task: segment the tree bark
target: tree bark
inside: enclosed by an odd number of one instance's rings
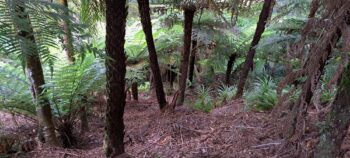
[[[81,124],[80,131],[81,134],[86,133],[84,132],[89,131],[89,126],[88,122],[87,109],[88,102],[87,97],[88,96],[84,95],[82,97],[82,104],[83,104],[81,108],[80,109],[79,116]]]
[[[150,64],[153,76],[155,86],[156,94],[160,109],[163,110],[167,103],[162,80],[159,66],[154,42],[152,32],[152,26],[151,22],[150,13],[149,1],[147,0],[138,0],[139,10],[142,25],[144,33],[145,33],[149,54]]]
[[[230,83],[231,79],[231,74],[234,63],[237,57],[237,54],[232,54],[229,58],[229,60],[227,64],[226,77],[225,81],[227,85],[228,85],[232,84]]]
[[[331,158],[342,157],[345,155],[341,151],[341,145],[347,133],[350,122],[350,117],[349,113],[350,109],[350,86],[349,82],[350,74],[350,66],[348,65],[346,71],[345,69],[339,82],[337,94],[327,118],[325,130],[321,133],[320,140],[315,152],[314,157],[317,158]]]
[[[265,29],[266,24],[269,17],[270,10],[272,9],[273,0],[265,0],[264,3],[262,10],[259,17],[259,22],[258,20],[257,26],[254,37],[248,52],[241,75],[237,88],[237,91],[236,98],[238,98],[242,97],[246,81],[250,70],[253,66],[253,61],[256,51],[256,47],[258,44]]]
[[[188,7],[184,8],[184,15],[185,19],[184,26],[184,49],[182,53],[181,65],[180,70],[179,90],[179,93],[180,91],[176,104],[177,106],[182,105],[184,102],[186,86],[187,74],[188,72],[189,60],[191,45],[192,27],[194,15],[195,11],[196,11],[194,6],[192,7]]]
[[[20,25],[16,22],[14,23],[17,30],[20,31],[18,35],[22,37],[21,42],[22,55],[24,56],[26,64],[26,74],[30,82],[30,87],[32,94],[33,98],[37,105],[37,113],[39,120],[39,125],[43,126],[43,132],[45,140],[47,144],[55,146],[59,146],[59,144],[55,132],[55,127],[52,118],[52,114],[50,104],[48,99],[46,96],[44,88],[42,87],[45,83],[43,71],[38,50],[36,43],[32,26],[30,19],[28,14],[23,6],[17,5],[15,9],[17,15],[16,15],[19,19],[23,20]]]
[[[308,17],[309,18],[314,18],[316,14],[318,9],[319,9],[320,5],[320,0],[314,0],[311,2],[311,6],[310,11]]]
[[[193,84],[193,83],[194,67],[195,63],[197,48],[197,42],[198,41],[194,40],[192,42],[192,47],[190,59],[189,75],[189,77],[188,77],[190,82]]]
[[[126,22],[127,14],[127,4],[126,0],[106,0],[106,54],[107,56],[105,61],[106,69],[106,76],[107,82],[106,87],[108,99],[107,100],[106,118],[105,135],[104,143],[105,145],[105,151],[106,157],[115,157],[124,153],[125,152],[124,145],[124,123],[123,121],[124,109],[126,102],[125,84],[126,64],[126,59],[124,47],[125,41]]]
[[[341,37],[341,31],[342,30],[338,29],[333,33],[332,37],[329,42],[330,42],[323,51],[327,52],[325,55],[325,59],[322,59],[322,58],[321,54],[316,57],[313,55],[310,56],[309,63],[310,63],[314,62],[311,60],[318,60],[319,66],[317,71],[319,72],[318,75],[312,76],[314,75],[309,75],[306,80],[302,87],[302,90],[297,102],[296,103],[293,107],[292,111],[291,128],[289,135],[291,137],[295,135],[295,134],[299,134],[299,135],[304,133],[304,131],[299,131],[303,129],[297,127],[297,124],[303,121],[304,117],[307,115],[307,111],[302,109],[306,109],[306,108],[310,103],[314,94],[312,87],[313,82],[319,82],[324,71],[324,69],[328,60],[332,54],[333,50],[333,48],[339,40]],[[317,46],[315,47],[311,49],[318,49]],[[320,53],[315,51],[315,53],[319,54]]]
[[[63,41],[63,45],[66,52],[66,54],[67,58],[70,63],[74,63],[75,62],[74,51],[73,42],[72,33],[70,27],[70,23],[69,19],[66,19],[69,17],[69,13],[68,4],[67,0],[60,0],[60,4],[62,4],[66,8],[63,13],[64,19],[62,22],[62,27],[64,32]]]
[[[138,84],[139,83],[136,82],[132,83],[131,89],[133,98],[135,101],[138,101]]]

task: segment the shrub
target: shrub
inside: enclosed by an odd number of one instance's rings
[[[231,100],[234,96],[236,92],[236,88],[232,86],[228,86],[223,84],[217,91],[218,95],[216,103],[216,105],[219,105],[228,101],[229,100]]]
[[[247,94],[245,98],[246,98],[247,104],[249,108],[253,108],[260,111],[269,110],[273,108],[273,107],[277,102],[277,97],[275,89],[275,84],[272,80],[267,77],[263,77],[265,78],[259,78],[254,82],[254,86],[252,90],[248,93]]]
[[[207,88],[202,85],[197,92],[198,96],[198,98],[193,106],[194,109],[202,111],[208,113],[212,110],[213,106],[213,100],[211,95],[212,91],[210,88]]]

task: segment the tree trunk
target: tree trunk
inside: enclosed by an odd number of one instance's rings
[[[309,18],[314,18],[316,14],[318,9],[319,9],[320,5],[320,0],[314,0],[311,2],[311,6],[310,11],[308,17]]]
[[[176,67],[173,65],[168,64],[169,69],[167,71],[166,69],[167,82],[169,83],[169,87],[172,91],[174,87],[174,82],[176,78],[176,74],[177,75],[174,71],[175,71]]]
[[[138,0],[139,10],[142,25],[146,38],[149,54],[150,63],[154,81],[156,92],[158,102],[161,110],[165,107],[167,103],[162,80],[159,66],[154,42],[152,32],[152,26],[151,22],[150,13],[149,1],[147,0]]]
[[[307,111],[302,109],[306,109],[306,108],[310,103],[314,94],[312,87],[313,82],[319,82],[324,71],[327,62],[333,51],[333,47],[334,47],[341,37],[341,30],[337,29],[334,34],[330,41],[330,42],[323,51],[327,52],[325,55],[325,59],[323,59],[319,54],[316,58],[313,54],[308,58],[310,58],[308,62],[310,63],[314,62],[311,60],[318,60],[319,66],[317,71],[319,72],[316,76],[311,75],[307,76],[307,78],[305,82],[302,87],[302,90],[297,102],[296,103],[293,107],[292,111],[291,128],[289,135],[289,137],[296,135],[294,134],[299,134],[299,135],[304,133],[304,131],[299,131],[303,129],[297,127],[298,123],[300,124],[303,120],[306,115],[307,115]],[[311,48],[313,50],[318,48],[315,47]],[[315,51],[316,54],[319,51]]]
[[[192,84],[193,86],[193,82],[194,68],[196,55],[197,49],[197,42],[198,41],[194,40],[192,42],[192,49],[190,59],[189,75],[189,80]],[[191,87],[193,87],[192,85]]]
[[[131,84],[133,85],[131,87],[133,99],[136,101],[138,101],[138,84],[139,83],[135,82]]]
[[[230,82],[231,78],[231,74],[234,63],[237,57],[237,54],[232,54],[229,58],[229,60],[227,64],[226,77],[226,84],[228,85],[232,84]]]
[[[55,132],[55,127],[52,118],[52,114],[50,104],[48,99],[45,95],[45,91],[42,86],[45,84],[44,76],[39,54],[34,35],[33,29],[28,14],[23,6],[17,5],[15,9],[17,14],[16,16],[23,21],[20,26],[17,22],[14,23],[16,28],[19,32],[18,35],[22,37],[21,42],[22,55],[25,57],[26,67],[26,74],[30,82],[30,87],[32,94],[33,98],[37,105],[37,113],[39,120],[39,125],[43,126],[43,132],[45,140],[47,144],[55,146],[59,146],[59,144]]]
[[[184,15],[185,19],[184,26],[184,49],[182,53],[181,65],[180,70],[179,90],[179,93],[180,91],[176,105],[178,106],[183,104],[184,102],[186,86],[187,75],[188,71],[189,60],[191,45],[192,27],[195,10],[195,7],[187,7],[185,8],[184,9]]]
[[[243,70],[237,87],[237,91],[236,98],[238,98],[242,97],[246,81],[248,74],[250,70],[253,66],[253,60],[255,55],[256,49],[256,47],[258,44],[265,29],[266,24],[269,17],[270,10],[272,9],[273,0],[265,0],[262,10],[260,14],[259,19],[255,33],[253,40],[250,47],[245,61]]]
[[[338,90],[337,94],[327,118],[326,122],[326,126],[325,131],[321,132],[320,141],[316,149],[314,156],[316,158],[331,158],[342,157],[344,156],[340,148],[343,141],[347,133],[350,122],[350,117],[349,113],[350,109],[350,86],[349,82],[350,74],[350,66],[348,65],[346,71],[345,69],[343,73],[338,86]]]
[[[123,119],[124,109],[126,102],[125,85],[126,63],[126,59],[124,47],[125,41],[126,22],[127,14],[127,4],[126,0],[106,0],[106,54],[107,56],[105,61],[106,69],[106,76],[107,82],[106,86],[108,99],[107,100],[106,118],[105,135],[104,144],[106,157],[115,157],[124,153],[125,152],[124,145],[124,124]]]
[[[70,23],[69,19],[67,19],[69,16],[68,4],[67,0],[60,0],[60,4],[66,7],[66,9],[64,11],[63,16],[65,16],[64,20],[62,22],[62,27],[64,32],[63,41],[63,45],[66,52],[66,54],[67,58],[70,63],[74,63],[75,60],[74,53],[73,41],[72,34],[70,27]]]
[[[80,110],[79,115],[80,120],[81,124],[80,131],[81,134],[86,133],[84,132],[89,131],[89,127],[87,113],[87,109],[88,103],[87,96],[85,95],[83,96],[82,97],[82,103],[83,105]]]

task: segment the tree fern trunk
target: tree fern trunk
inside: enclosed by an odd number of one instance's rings
[[[232,54],[229,58],[229,60],[227,64],[226,74],[226,78],[225,81],[227,85],[230,85],[231,75],[233,66],[237,56],[237,54]]]
[[[296,103],[293,107],[292,111],[291,128],[289,131],[289,135],[290,137],[295,135],[296,134],[301,134],[305,132],[303,131],[299,131],[303,129],[297,127],[298,122],[301,123],[306,115],[307,115],[307,111],[303,109],[310,104],[311,101],[314,94],[312,88],[312,84],[316,84],[312,82],[320,82],[321,77],[324,72],[324,69],[326,65],[328,60],[331,56],[333,52],[333,48],[338,42],[341,37],[341,30],[337,29],[333,34],[329,44],[327,45],[323,51],[327,53],[325,55],[326,59],[322,59],[321,55],[317,57],[311,56],[310,55],[308,62],[311,63],[313,57],[313,59],[317,59],[319,64],[318,71],[320,74],[316,76],[307,76],[307,78],[305,82],[302,86],[302,90],[297,102]],[[311,52],[319,48],[313,47],[315,48],[311,48]],[[297,117],[300,113],[302,117]]]
[[[45,95],[45,92],[42,86],[45,84],[44,76],[39,54],[34,35],[32,26],[30,21],[29,16],[24,7],[20,3],[22,2],[17,2],[15,10],[18,18],[23,21],[19,22],[14,22],[16,28],[19,32],[18,35],[22,37],[21,41],[21,45],[22,53],[25,59],[26,73],[30,82],[30,87],[34,100],[38,106],[37,107],[37,113],[39,120],[39,125],[44,126],[43,131],[44,137],[47,144],[57,146],[59,145],[55,132],[55,127],[52,118],[52,114],[50,104],[48,99]]]
[[[138,84],[139,83],[136,82],[132,83],[131,89],[133,98],[135,101],[138,101]]]
[[[81,134],[86,133],[84,132],[89,131],[88,117],[87,112],[87,108],[88,102],[87,97],[88,96],[84,95],[82,100],[82,106],[79,113],[80,123],[81,121],[80,132]]]
[[[70,63],[74,63],[75,60],[74,55],[74,50],[73,43],[72,32],[71,32],[69,19],[65,19],[69,17],[68,3],[67,0],[60,0],[60,5],[61,3],[64,7],[65,5],[65,12],[64,10],[63,15],[65,18],[62,22],[62,26],[64,33],[63,40],[63,44],[66,54],[67,58]]]
[[[67,59],[70,64],[75,64],[74,50],[72,34],[69,18],[69,14],[68,1],[66,0],[60,0],[59,3],[65,7],[65,9],[63,13],[63,17],[65,18],[62,22],[62,27],[64,32],[63,39],[63,44],[66,54]],[[87,96],[83,96],[83,107],[80,108],[79,116],[81,124],[80,130],[82,134],[83,133],[89,130],[89,126],[87,118],[87,108],[85,105],[87,104],[86,97]]]
[[[184,15],[185,19],[184,26],[184,49],[182,53],[181,66],[180,71],[179,90],[180,91],[176,105],[182,105],[184,101],[185,96],[186,84],[188,69],[189,64],[189,60],[191,45],[192,27],[195,10],[195,7],[193,6],[191,7],[185,7],[184,10]]]
[[[344,71],[338,85],[338,90],[337,94],[327,118],[326,122],[326,126],[321,134],[319,143],[316,149],[314,156],[316,158],[331,158],[342,157],[344,156],[340,148],[343,141],[347,133],[350,122],[350,81],[349,83],[350,77],[350,65]]]
[[[265,0],[264,3],[262,10],[259,17],[259,22],[258,20],[257,26],[254,37],[245,60],[244,66],[240,78],[237,88],[237,91],[236,98],[238,98],[242,97],[246,81],[250,70],[253,66],[253,60],[256,52],[256,48],[255,48],[258,44],[265,29],[266,24],[269,17],[270,10],[272,9],[273,0]]]
[[[125,42],[125,38],[127,11],[127,4],[126,0],[106,0],[106,55],[107,55],[105,63],[106,67],[106,76],[107,82],[106,86],[108,99],[107,100],[106,118],[105,135],[105,140],[104,144],[106,157],[115,157],[124,153],[125,152],[124,145],[124,126],[123,117],[126,97],[125,90],[126,59],[124,47]]]
[[[150,13],[149,1],[147,0],[138,0],[139,10],[141,18],[141,21],[144,33],[145,33],[149,54],[150,63],[154,81],[156,92],[157,99],[161,110],[165,107],[167,103],[162,80],[159,66],[155,47],[152,32],[152,26],[151,22]]]
[[[189,75],[189,80],[192,84],[193,86],[193,82],[194,68],[195,63],[197,48],[197,42],[198,41],[194,40],[192,42],[192,47],[190,59]]]

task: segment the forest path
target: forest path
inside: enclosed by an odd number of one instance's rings
[[[267,133],[272,131],[269,122],[269,113],[265,113],[245,111],[243,101],[239,100],[232,101],[221,107],[215,108],[209,113],[205,113],[193,110],[190,106],[186,105],[179,107],[172,113],[165,114],[160,112],[154,100],[141,100],[138,102],[132,101],[128,101],[126,106],[124,119],[125,123],[125,142],[127,154],[137,157],[175,157],[269,157],[274,156],[282,142],[276,138],[271,138],[273,134],[267,135]],[[79,145],[79,149],[73,149],[51,148],[43,146],[19,157],[61,157],[81,157],[92,158],[103,157],[103,137],[104,131],[103,106],[94,106],[94,114],[89,116],[90,130],[83,135]]]

